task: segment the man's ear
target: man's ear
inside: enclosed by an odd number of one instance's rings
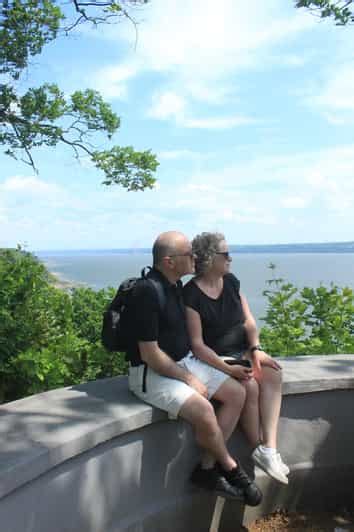
[[[171,257],[167,256],[162,258],[162,264],[164,268],[171,269],[171,267],[173,264],[173,259]]]
[[[167,261],[166,263],[167,267],[170,271],[175,270],[176,265],[176,261],[171,257],[166,257]]]

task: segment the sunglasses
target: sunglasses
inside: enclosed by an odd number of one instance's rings
[[[230,260],[231,258],[230,252],[228,251],[224,251],[226,252],[217,252],[214,254],[218,255],[222,255],[226,260]]]

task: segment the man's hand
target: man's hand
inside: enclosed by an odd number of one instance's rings
[[[193,388],[195,390],[201,395],[206,398],[208,398],[208,391],[206,386],[197,378],[192,374],[188,374],[188,375],[185,380],[186,384]]]
[[[243,380],[247,380],[251,379],[254,375],[253,374],[253,370],[250,368],[245,367],[241,365],[233,365],[229,366],[229,372],[230,376],[236,379]]]
[[[275,370],[278,371],[282,369],[280,365],[271,357],[263,351],[259,350],[254,350],[251,355],[252,362],[253,366],[254,376],[256,380],[260,380],[262,376],[262,366],[266,366],[270,367]]]

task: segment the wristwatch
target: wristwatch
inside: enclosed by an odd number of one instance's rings
[[[261,345],[260,344],[256,344],[258,345],[255,345],[250,348],[250,352],[252,353],[257,350],[262,351],[263,351],[263,349]]]

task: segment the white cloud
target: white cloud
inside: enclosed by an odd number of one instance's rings
[[[43,196],[54,195],[59,192],[59,188],[56,184],[47,183],[41,180],[35,176],[11,176],[4,181],[0,186],[0,190],[4,192],[20,193]]]
[[[160,160],[172,160],[187,159],[191,159],[200,160],[208,158],[214,154],[207,153],[207,154],[200,152],[187,149],[180,149],[178,150],[165,150],[157,153],[157,158]]]
[[[239,66],[254,64],[258,60],[254,52],[270,46],[313,26],[315,22],[305,14],[292,10],[285,14],[279,1],[268,0],[267,4],[252,0],[243,5],[232,0],[221,0],[216,10],[213,0],[197,0],[184,4],[177,0],[155,0],[147,11],[144,22],[139,29],[138,54],[142,55],[152,70],[178,70],[183,79],[206,80],[218,79]]]
[[[224,129],[228,129],[240,126],[253,124],[257,123],[257,120],[244,116],[231,116],[227,117],[219,117],[197,118],[184,118],[181,124],[188,128],[209,129],[220,130]]]
[[[53,209],[69,208],[76,210],[82,210],[85,206],[85,202],[80,198],[71,196],[67,189],[55,183],[45,181],[36,176],[10,176],[0,183],[0,191],[2,202],[8,213],[13,209],[17,210],[20,205],[22,210],[28,209],[37,214],[39,212],[53,212]]]
[[[281,54],[277,56],[270,56],[270,61],[281,66],[292,67],[302,67],[311,60],[310,54],[305,55],[300,55],[293,53],[295,54]]]
[[[8,222],[8,218],[6,209],[0,207],[0,223],[6,223]]]
[[[271,157],[260,157],[226,166],[215,157],[211,168],[208,160],[201,161],[200,168],[194,171],[190,167],[178,171],[178,183],[170,169],[166,170],[166,178],[161,174],[159,189],[133,194],[117,188],[87,188],[85,195],[85,203],[77,205],[73,200],[74,184],[63,190],[54,183],[46,183],[35,177],[15,177],[7,179],[0,185],[1,199],[0,217],[6,215],[1,224],[1,238],[5,234],[9,246],[26,240],[32,248],[80,248],[138,246],[150,245],[155,235],[167,228],[177,228],[191,236],[203,230],[219,230],[227,234],[230,241],[242,243],[299,241],[299,222],[294,215],[295,209],[301,209],[301,219],[306,232],[306,241],[323,240],[351,240],[354,223],[354,144],[324,150]],[[35,189],[40,192],[29,199],[28,191]],[[19,201],[23,201],[19,217]]]
[[[101,69],[97,70],[89,80],[91,86],[92,86],[102,94],[104,98],[112,100],[117,98],[122,99],[126,98],[127,94],[127,82],[135,76],[139,70],[138,65],[133,62],[129,64],[114,65],[102,67]]]
[[[148,110],[148,115],[154,118],[160,119],[164,119],[173,118],[178,122],[184,116],[186,107],[186,103],[185,98],[171,91],[166,91],[165,93],[156,94],[153,98],[153,104],[149,111]]]
[[[345,125],[354,123],[354,64],[352,51],[354,46],[354,35],[350,27],[339,29],[326,27],[327,39],[322,46],[322,50],[318,49],[316,55],[317,63],[313,75],[300,95],[305,104],[313,109],[318,111],[330,124],[337,125]]]
[[[325,81],[317,95],[311,98],[311,102],[325,109],[333,110],[347,110],[354,111],[354,66],[353,61],[334,70],[331,70],[331,74],[329,79]]]
[[[309,201],[305,198],[300,196],[288,196],[281,199],[281,204],[284,208],[295,209],[302,209],[307,206],[308,202]]]
[[[183,86],[188,95],[192,97],[195,100],[205,103],[215,105],[225,104],[231,100],[235,101],[236,97],[235,95],[237,88],[234,86],[225,84],[223,85],[219,85],[216,83],[210,83],[207,85],[200,81],[196,80],[191,80]]]
[[[142,21],[139,25],[137,47],[131,54],[131,67],[126,63],[120,67],[111,66],[102,77],[100,70],[95,76],[102,84],[102,88],[110,98],[124,93],[124,83],[133,76],[146,71],[158,73],[169,79],[168,85],[175,93],[196,101],[215,105],[224,103],[235,97],[237,87],[230,83],[230,78],[244,69],[263,67],[270,57],[272,48],[314,27],[317,22],[306,13],[301,12],[279,0],[268,0],[264,2],[257,0],[250,0],[246,3],[235,2],[235,0],[220,0],[216,8],[214,0],[195,0],[183,3],[179,0],[154,0],[137,18]],[[131,51],[135,43],[135,35],[128,23],[117,27],[105,28],[94,33],[110,40],[129,42]],[[283,63],[297,67],[303,60],[296,54],[284,54]],[[182,104],[173,101],[174,106]]]
[[[220,130],[252,124],[258,122],[254,119],[246,116],[211,116],[200,118],[191,116],[191,113],[185,97],[172,91],[156,93],[153,97],[153,103],[148,112],[148,116],[157,119],[164,120],[173,119],[177,126],[193,129],[203,129]]]

